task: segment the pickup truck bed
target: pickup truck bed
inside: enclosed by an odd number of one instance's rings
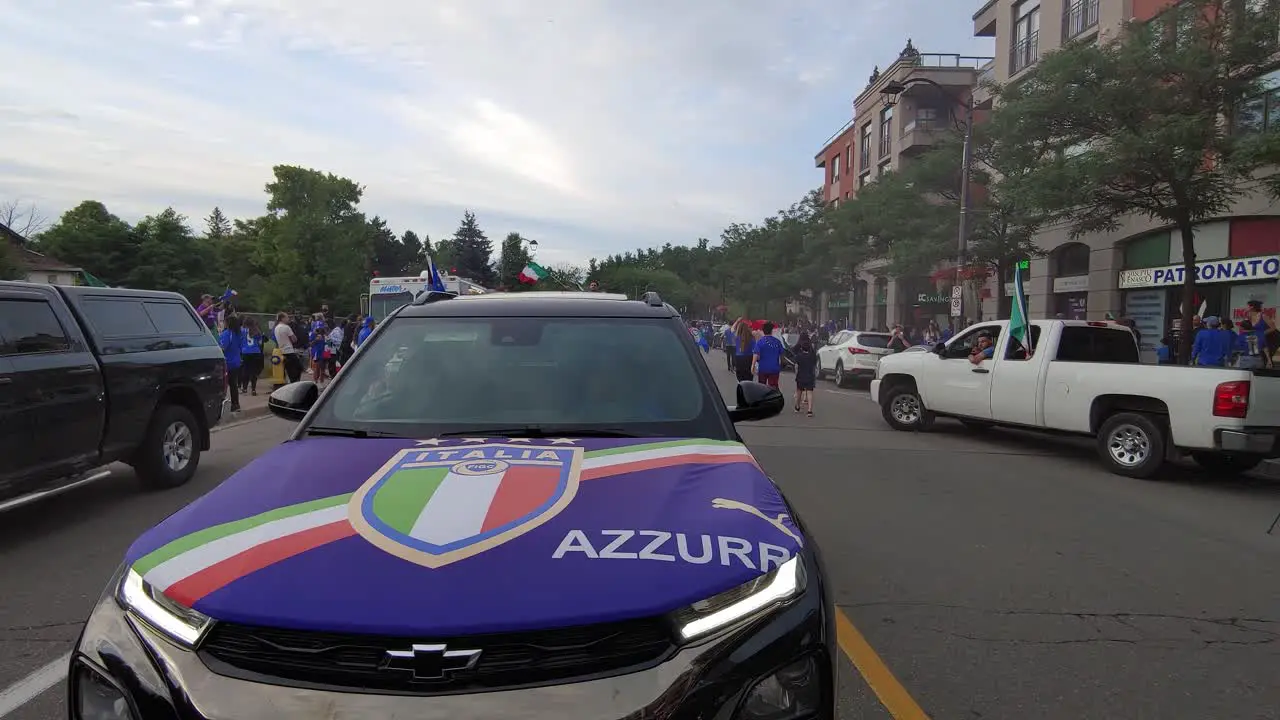
[[[146,487],[172,487],[186,482],[195,473],[201,451],[209,448],[210,428],[220,420],[225,383],[225,361],[216,341],[185,299],[174,293],[0,282],[0,510],[12,509],[106,476],[103,466],[117,461],[132,464]]]
[[[996,425],[1096,437],[1100,459],[1116,474],[1151,478],[1168,459],[1187,453],[1205,468],[1228,473],[1251,469],[1264,458],[1280,456],[1280,375],[1272,371],[1139,364],[1136,343],[1130,330],[1116,324],[1058,320],[1032,322],[1033,351],[1029,356],[1009,333],[1007,321],[983,323],[970,328],[945,345],[926,353],[907,353],[883,358],[872,388],[872,398],[881,405],[887,423],[898,430],[925,430],[936,416],[950,416],[976,428]],[[970,357],[982,334],[993,340],[989,357],[976,363]]]

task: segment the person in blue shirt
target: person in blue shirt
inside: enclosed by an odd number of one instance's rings
[[[240,393],[250,392],[255,397],[257,394],[256,385],[265,363],[263,348],[264,337],[255,319],[250,316],[243,324],[241,351],[242,363],[240,378]]]
[[[1216,316],[1204,317],[1205,328],[1196,334],[1192,349],[1192,359],[1193,365],[1204,367],[1225,367],[1234,349],[1236,340],[1233,331],[1222,328],[1220,319]]]
[[[356,346],[360,347],[373,331],[375,327],[374,319],[370,316],[366,316],[364,319],[363,324],[356,338]]]
[[[758,382],[777,388],[781,371],[781,362],[785,349],[781,341],[773,335],[774,325],[770,322],[765,322],[762,328],[762,336],[755,344],[753,355],[753,361]]]
[[[723,349],[726,357],[727,368],[731,373],[734,369],[734,358],[736,354],[736,337],[731,326],[724,329]]]
[[[240,412],[239,393],[240,372],[242,367],[242,349],[244,337],[240,316],[231,314],[226,320],[226,327],[219,335],[219,343],[224,353],[227,369],[227,384],[231,407],[231,412]]]
[[[973,365],[979,365],[986,359],[991,359],[994,354],[994,344],[990,336],[984,333],[978,336],[977,344],[970,353],[969,360]]]

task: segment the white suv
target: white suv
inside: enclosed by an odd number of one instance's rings
[[[823,377],[830,374],[838,386],[847,386],[854,378],[861,377],[869,380],[875,377],[880,358],[891,353],[887,346],[891,337],[888,333],[881,333],[851,330],[845,330],[835,334],[829,343],[818,350],[818,376]]]

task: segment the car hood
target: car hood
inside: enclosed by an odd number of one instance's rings
[[[250,463],[209,493],[144,534],[127,552],[127,563],[171,599],[222,621],[292,629],[398,635],[468,635],[615,621],[663,614],[742,584],[795,555],[804,542],[779,492],[741,443],[692,439],[533,439],[475,438],[436,440],[311,438],[284,443]]]

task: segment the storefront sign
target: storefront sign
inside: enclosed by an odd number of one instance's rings
[[[1087,291],[1089,288],[1089,276],[1083,275],[1081,276],[1055,278],[1053,282],[1053,293],[1067,293]]]
[[[1236,282],[1280,277],[1280,256],[1262,256],[1248,258],[1213,260],[1196,263],[1197,283],[1217,283]],[[1170,266],[1121,271],[1118,284],[1119,289],[1177,286],[1184,282],[1184,268],[1181,264]]]
[[[939,293],[935,294],[921,293],[917,296],[916,305],[939,304],[947,304],[951,297],[950,293]]]

